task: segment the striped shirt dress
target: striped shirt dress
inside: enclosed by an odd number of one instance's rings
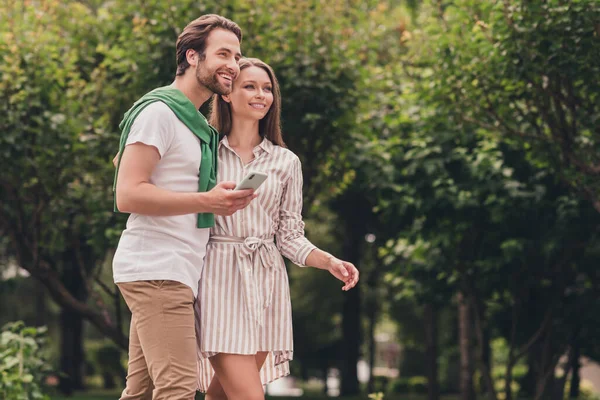
[[[260,171],[268,174],[268,178],[257,191],[258,197],[251,202],[249,206],[228,217],[216,216],[215,226],[211,230],[204,267],[199,284],[198,298],[195,305],[198,357],[198,391],[207,392],[214,373],[209,358],[218,353],[243,354],[250,355],[265,351],[270,352],[260,372],[263,385],[289,374],[289,362],[293,357],[293,343],[291,309],[288,277],[282,255],[298,265],[303,265],[310,252],[316,247],[304,237],[304,224],[301,217],[303,180],[300,160],[294,153],[273,143],[266,138],[253,149],[255,158],[246,165],[229,145],[228,138],[224,136],[219,145],[218,181],[240,182],[249,171]]]

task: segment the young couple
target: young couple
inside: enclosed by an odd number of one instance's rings
[[[119,211],[131,213],[113,261],[114,279],[132,313],[127,383],[120,399],[192,400],[197,389],[206,393],[206,400],[264,399],[263,385],[289,373],[289,363],[293,355],[291,308],[288,279],[282,255],[295,263],[327,270],[344,283],[343,290],[349,290],[357,284],[360,275],[355,266],[318,249],[305,238],[302,217],[302,174],[299,158],[285,148],[280,129],[280,91],[272,68],[259,60],[242,58],[240,48],[242,33],[237,24],[218,15],[205,15],[190,23],[179,36],[176,47],[177,73],[173,83],[146,94],[125,114],[115,174],[115,206]],[[268,178],[258,190],[232,190],[250,170],[268,173]],[[209,124],[197,109],[214,94]]]

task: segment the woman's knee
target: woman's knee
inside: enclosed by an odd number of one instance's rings
[[[253,391],[249,391],[239,398],[239,400],[265,400],[264,392],[262,390],[258,391],[259,390],[255,390]]]
[[[232,393],[231,400],[265,400],[264,393],[262,390],[253,390],[247,387],[245,390]],[[227,394],[222,390],[218,390],[209,388],[206,393],[205,400],[228,400]]]
[[[227,395],[221,390],[214,390],[210,388],[206,391],[205,400],[228,400]]]
[[[210,358],[211,363],[216,374],[218,381],[230,400],[264,400],[264,393],[263,386],[261,382],[254,355],[245,355],[227,354],[221,353]]]
[[[242,387],[227,387],[229,396],[223,391],[219,391],[208,389],[206,395],[205,400],[226,400],[230,399],[233,400],[265,400],[264,391],[262,387],[255,387],[252,385]]]
[[[206,392],[205,400],[228,400],[227,396],[216,376],[212,380]]]

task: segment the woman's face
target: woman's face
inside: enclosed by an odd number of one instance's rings
[[[272,83],[266,71],[259,67],[251,66],[242,70],[234,83],[232,93],[228,96],[223,98],[231,104],[232,116],[235,118],[241,118],[259,120],[265,117],[273,102]]]

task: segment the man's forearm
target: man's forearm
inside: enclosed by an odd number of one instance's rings
[[[117,185],[116,195],[117,207],[121,212],[132,213],[153,216],[171,216],[198,213],[211,212],[208,203],[206,193],[190,192],[176,192],[163,189],[156,186],[150,183],[144,182],[128,188],[121,188]]]

